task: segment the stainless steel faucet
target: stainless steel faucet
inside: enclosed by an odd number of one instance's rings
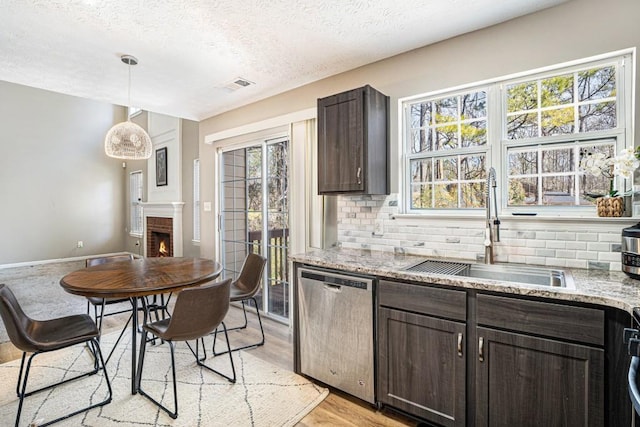
[[[494,264],[493,242],[500,242],[500,236],[499,229],[500,221],[498,217],[496,190],[497,185],[496,180],[496,170],[492,167],[488,170],[486,186],[486,199],[485,203],[486,207],[486,217],[485,240],[484,239],[485,251],[484,260],[485,264]],[[495,227],[495,237],[491,224],[491,188],[493,192],[494,215],[493,224]]]

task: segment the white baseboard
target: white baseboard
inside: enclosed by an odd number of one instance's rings
[[[34,261],[30,261],[17,263],[0,265],[0,269],[31,266],[36,265],[41,265],[55,263],[77,261],[84,260],[88,258],[116,255],[125,254],[132,254],[136,258],[140,258],[140,255],[130,252],[123,251],[123,252],[110,253],[102,254],[98,254],[83,256],[64,258],[44,260]]]

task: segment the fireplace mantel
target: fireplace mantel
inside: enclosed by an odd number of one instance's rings
[[[182,217],[184,202],[142,202],[141,205],[143,209],[144,239],[143,246],[145,253],[144,255],[147,256],[147,218],[149,217],[172,218],[173,230],[173,256],[179,257],[183,256]]]

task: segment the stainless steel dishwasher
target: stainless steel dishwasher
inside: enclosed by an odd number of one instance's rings
[[[374,379],[373,322],[373,293],[374,279],[348,275],[341,273],[310,268],[298,268],[300,368],[302,373],[371,403],[375,403]]]

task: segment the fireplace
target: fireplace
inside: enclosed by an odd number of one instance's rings
[[[144,255],[148,257],[159,257],[161,241],[167,247],[168,253],[164,256],[179,257],[183,257],[182,212],[184,202],[141,202],[143,208],[144,226],[144,240],[143,245],[144,251]]]
[[[173,218],[151,217],[147,217],[146,230],[147,238],[146,257],[174,257],[173,240]]]

